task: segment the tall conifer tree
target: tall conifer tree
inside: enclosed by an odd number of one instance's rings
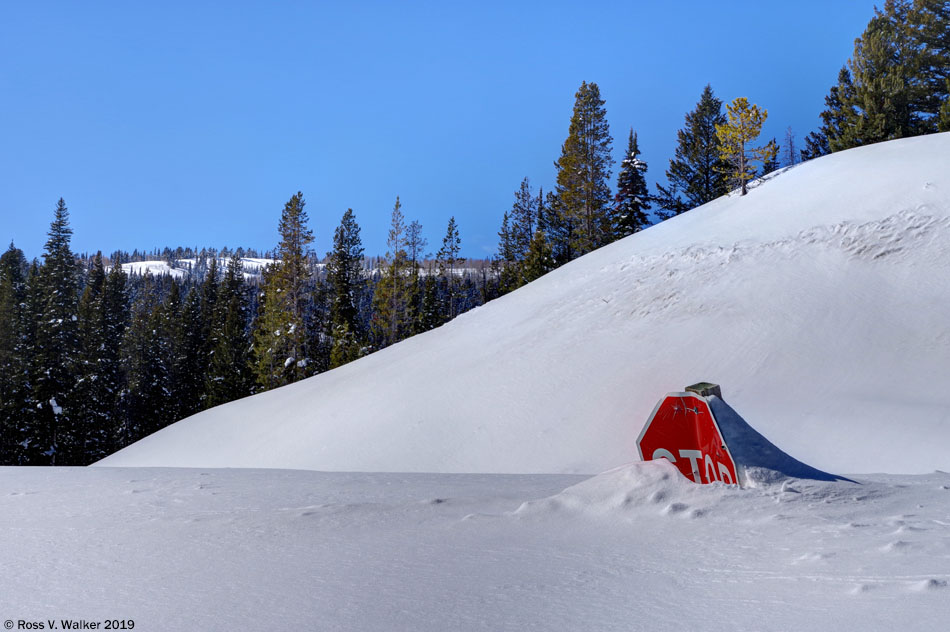
[[[425,308],[423,304],[425,298],[424,293],[423,266],[425,255],[424,251],[428,241],[422,234],[423,227],[419,221],[413,220],[407,228],[406,237],[406,247],[409,264],[409,284],[410,292],[409,303],[410,307],[408,311],[411,322],[411,329],[413,334],[425,331],[423,312]]]
[[[26,282],[25,275],[26,261],[22,252],[11,243],[9,248],[0,258],[0,465],[16,465],[21,463],[22,445],[21,424],[26,414],[28,381],[25,351],[25,320]]]
[[[846,67],[842,67],[839,71],[837,83],[831,87],[825,98],[825,109],[820,113],[821,125],[818,130],[810,133],[805,140],[805,146],[800,153],[803,161],[829,154],[835,148],[842,144],[845,132],[850,120],[857,116],[854,107],[846,104],[852,102],[854,90],[850,72]]]
[[[244,289],[242,261],[236,254],[229,259],[224,279],[219,289],[218,305],[220,328],[213,334],[211,357],[206,376],[207,407],[212,407],[250,395],[254,392],[255,378],[252,362],[251,341],[248,332],[247,302]]]
[[[556,164],[557,172],[557,195],[559,203],[557,209],[571,227],[568,258],[573,258],[587,253],[611,241],[612,234],[610,216],[611,196],[609,182],[614,161],[611,155],[612,142],[606,117],[605,102],[596,83],[583,82],[575,96],[575,103],[567,138],[562,147],[561,155]]]
[[[126,382],[126,369],[122,362],[122,345],[131,317],[127,285],[128,277],[114,256],[112,266],[105,279],[100,309],[101,309],[105,343],[100,356],[99,389],[103,396],[103,405],[107,407],[109,416],[106,426],[97,430],[101,441],[98,446],[106,455],[121,447],[125,446],[119,442],[125,416],[123,392]]]
[[[539,198],[532,193],[529,179],[525,176],[515,194],[515,200],[510,211],[506,212],[503,217],[502,227],[499,233],[499,246],[496,260],[500,269],[499,274],[500,289],[504,294],[525,284],[525,263],[534,235],[540,224]]]
[[[308,262],[313,235],[307,226],[308,218],[302,193],[298,192],[285,204],[279,224],[280,242],[277,248],[277,260],[266,272],[254,339],[258,381],[266,390],[287,384],[309,376],[309,353],[308,316],[306,309],[309,303],[307,293],[310,272]]]
[[[120,429],[120,440],[122,445],[127,445],[162,428],[174,420],[176,406],[172,396],[170,363],[173,356],[169,339],[168,312],[158,300],[158,295],[154,287],[155,280],[147,273],[144,278],[142,291],[132,310],[131,323],[126,332],[123,348],[123,359],[127,372],[127,394],[124,423]]]
[[[649,225],[649,219],[647,213],[651,207],[648,189],[645,178],[647,163],[639,159],[640,152],[636,134],[631,127],[627,151],[618,176],[617,192],[615,200],[614,223],[614,233],[617,239],[639,232]]]
[[[359,357],[362,344],[363,334],[357,302],[363,281],[362,274],[363,249],[360,234],[360,229],[352,209],[347,209],[334,233],[333,249],[327,257],[327,280],[330,292],[330,335],[333,340],[330,355],[330,368],[334,368]]]
[[[440,275],[445,281],[446,294],[445,299],[445,319],[449,321],[460,313],[461,281],[457,272],[458,268],[466,259],[460,256],[461,242],[457,225],[453,215],[448,222],[446,234],[443,239],[442,244],[436,256],[436,261]]]
[[[202,286],[192,286],[182,304],[179,319],[179,329],[180,337],[175,340],[173,352],[173,373],[178,377],[176,381],[179,390],[176,396],[178,404],[178,414],[180,418],[185,418],[202,410],[206,384],[203,378],[203,374],[207,367],[207,354],[206,333],[202,320]]]
[[[677,132],[677,146],[666,173],[668,187],[657,185],[659,206],[663,209],[662,217],[670,217],[707,203],[727,193],[728,187],[724,173],[725,165],[721,155],[719,138],[716,133],[716,126],[727,122],[722,110],[722,101],[715,96],[711,87],[707,83],[694,109],[685,115],[684,127]]]
[[[921,96],[917,65],[920,59],[907,26],[909,3],[902,0],[886,0],[884,11],[877,10],[865,31],[855,42],[854,55],[848,63],[853,83],[853,92],[845,101],[845,105],[850,107],[849,116],[841,138],[830,140],[832,151],[918,134],[926,131],[926,123],[921,120],[918,109]]]
[[[34,370],[32,379],[36,406],[32,441],[28,449],[31,464],[55,464],[63,462],[58,456],[69,452],[75,429],[73,425],[78,422],[78,402],[75,398],[75,386],[80,353],[80,342],[78,324],[78,270],[75,258],[70,249],[71,231],[67,206],[61,197],[55,210],[44,252],[44,262],[38,278],[39,288],[44,298],[39,319],[36,324],[36,346],[32,360]]]
[[[113,412],[115,391],[110,392],[103,378],[102,372],[115,368],[106,366],[108,360],[104,357],[107,347],[112,341],[107,340],[103,309],[103,302],[106,277],[101,252],[98,252],[88,273],[84,290],[79,303],[79,329],[81,345],[80,361],[77,367],[79,378],[76,391],[79,409],[76,440],[69,461],[74,464],[85,464],[106,456],[110,446],[108,428]]]

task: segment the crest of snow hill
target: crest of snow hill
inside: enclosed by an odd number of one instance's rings
[[[939,386],[950,367],[950,135],[945,133],[899,140],[840,152],[779,171],[751,185],[749,195],[724,197],[586,255],[505,296],[433,330],[313,378],[199,413],[150,436],[99,463],[114,466],[257,467],[351,471],[561,473],[597,473],[637,460],[637,437],[661,393],[709,377],[727,386],[732,407],[716,396],[707,398],[734,457],[751,479],[766,481],[775,476],[822,478],[826,471],[916,473],[950,468],[950,391]],[[760,432],[753,431],[735,411],[740,410]]]

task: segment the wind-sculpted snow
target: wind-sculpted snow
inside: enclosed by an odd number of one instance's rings
[[[644,512],[698,518],[705,516],[713,505],[725,494],[735,493],[735,489],[719,483],[708,486],[700,486],[689,481],[668,461],[662,459],[654,461],[635,463],[619,467],[584,481],[548,498],[529,501],[521,505],[512,515],[520,517],[554,515],[564,513],[582,514],[587,516],[632,517]]]
[[[729,195],[579,258],[515,292],[465,314],[446,325],[309,380],[210,410],[178,423],[104,460],[105,465],[293,468],[344,471],[596,473],[636,460],[637,435],[660,396],[701,380],[721,383],[725,400],[776,447],[819,470],[844,474],[878,471],[917,473],[950,468],[950,392],[943,384],[950,365],[950,133],[861,147],[787,168],[756,185],[747,196]]]
[[[0,619],[34,621],[67,618],[135,620],[135,630],[333,630],[439,632],[458,630],[734,631],[738,630],[933,631],[945,629],[950,614],[950,475],[868,476],[857,484],[790,479],[753,489],[691,484],[664,462],[633,463],[588,479],[562,475],[467,475],[332,473],[281,470],[138,468],[0,468],[0,531],[8,536],[0,550]]]

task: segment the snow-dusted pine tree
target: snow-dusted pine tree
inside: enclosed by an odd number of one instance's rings
[[[218,299],[220,328],[212,333],[212,352],[206,378],[207,407],[212,407],[253,394],[256,382],[252,364],[251,341],[247,331],[247,307],[241,259],[235,255],[230,258],[223,281],[220,286]]]
[[[72,425],[78,422],[78,403],[75,392],[80,356],[80,342],[78,322],[78,306],[79,272],[74,254],[70,250],[71,231],[67,206],[62,198],[57,203],[43,255],[44,261],[36,280],[42,299],[39,316],[36,322],[36,345],[31,358],[33,396],[36,407],[33,413],[32,439],[27,449],[30,464],[62,464],[60,453],[69,453],[75,430]]]
[[[329,334],[332,340],[329,364],[330,368],[334,368],[359,357],[363,338],[363,329],[358,308],[358,297],[363,285],[362,271],[363,251],[360,235],[360,229],[352,209],[347,209],[334,233],[333,249],[329,254],[327,260],[327,279],[330,295],[330,329]]]
[[[648,164],[639,158],[640,153],[637,135],[631,127],[628,142],[628,147],[618,176],[617,193],[615,197],[614,220],[614,234],[617,239],[622,238],[640,231],[649,226],[649,219],[646,212],[651,208],[649,193],[645,178]]]
[[[310,253],[309,246],[313,241],[312,231],[307,227],[308,218],[302,193],[298,192],[285,204],[279,224],[280,242],[277,249],[277,261],[267,269],[261,294],[260,307],[254,337],[258,381],[266,390],[297,381],[310,375],[309,345],[311,338],[308,332],[306,309],[309,303],[307,291],[310,274],[308,259]]]
[[[25,276],[26,262],[23,252],[11,243],[9,248],[0,258],[0,465],[16,465],[22,462],[21,456],[22,452],[20,427],[26,416],[28,397],[27,361],[24,353],[26,331],[25,322],[26,280]]]

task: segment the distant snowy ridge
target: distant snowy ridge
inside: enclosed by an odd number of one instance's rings
[[[162,260],[141,261],[121,264],[123,270],[130,275],[144,276],[146,274],[156,277],[170,276],[179,280],[185,278],[194,268],[197,264],[197,259],[180,259],[174,261],[174,265]],[[242,269],[245,279],[260,278],[265,267],[272,264],[274,260],[257,258],[241,258]],[[229,258],[218,258],[216,262],[219,269],[223,272],[228,264]]]
[[[803,163],[761,182],[746,196],[729,195],[582,257],[515,292],[465,314],[444,326],[309,380],[212,409],[177,423],[102,461],[106,465],[294,468],[347,471],[595,473],[637,460],[636,437],[660,396],[703,380],[721,383],[725,399],[774,445],[821,470],[846,474],[877,471],[920,472],[950,468],[950,392],[940,384],[950,365],[950,169],[950,134],[937,134],[858,148]]]

